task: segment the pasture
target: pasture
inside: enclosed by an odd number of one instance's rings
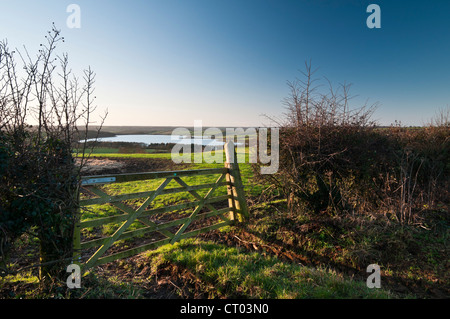
[[[398,225],[381,220],[375,220],[370,216],[344,216],[324,214],[314,214],[305,210],[302,214],[294,214],[287,209],[287,201],[279,196],[276,189],[257,178],[250,163],[239,164],[250,214],[248,223],[231,225],[170,244],[90,269],[83,278],[81,289],[70,290],[61,283],[51,291],[42,291],[34,268],[2,278],[0,293],[3,298],[46,298],[50,297],[77,298],[305,298],[435,298],[448,297],[448,250],[447,246],[448,232],[444,221],[430,225],[434,231],[407,225]],[[136,172],[150,168],[154,171],[166,171],[181,167],[183,169],[199,169],[223,167],[222,163],[195,163],[175,165],[170,159],[170,153],[113,153],[114,149],[98,147],[90,156],[94,160],[105,159],[123,164],[116,173]],[[148,180],[104,185],[104,190],[112,194],[144,192],[158,187],[158,181]],[[117,214],[117,208],[109,205],[93,205],[83,213],[81,222]],[[155,198],[153,209],[161,208],[187,201],[191,195],[179,192]],[[369,289],[366,285],[367,274],[366,269],[370,263],[378,263],[381,268],[382,289]],[[84,228],[83,237],[92,239],[112,234],[118,225]],[[211,175],[193,175],[185,180],[188,185],[211,183]],[[130,249],[144,240],[139,238],[120,240],[117,245]],[[136,221],[130,226],[130,230],[139,230],[143,225]],[[95,173],[102,174],[102,168]],[[203,196],[205,191],[198,191]]]

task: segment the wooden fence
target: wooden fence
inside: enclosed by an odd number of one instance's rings
[[[226,160],[224,168],[217,168],[111,175],[91,176],[83,177],[80,185],[83,196],[80,201],[80,207],[87,209],[92,205],[109,205],[122,212],[116,215],[86,220],[82,218],[83,210],[80,211],[79,222],[75,225],[74,238],[74,262],[78,263],[85,271],[92,267],[119,259],[128,257],[165,244],[172,244],[182,239],[232,224],[238,221],[245,221],[248,217],[248,211],[238,164],[237,164],[234,144],[230,142],[225,144]],[[105,188],[106,184],[152,180],[163,180],[157,188],[142,192],[110,195]],[[183,192],[189,193],[194,200],[173,205],[152,208],[152,204],[158,196],[172,194]],[[106,225],[115,225],[116,229],[112,235],[99,238],[83,238],[83,229],[101,227]],[[126,239],[146,236],[150,234],[158,235],[135,247],[115,251],[114,243]],[[213,183],[205,183],[197,185],[188,185],[183,178],[202,175],[218,176]],[[162,221],[151,218],[165,213],[172,213],[170,219]],[[180,218],[173,218],[173,212],[183,211],[185,215],[188,209],[188,216]],[[206,226],[202,225],[197,229],[194,225],[209,219]],[[140,228],[130,229],[131,225],[136,222],[140,223]],[[129,205],[132,200],[140,200],[138,206]],[[197,190],[208,189],[204,196],[200,195]],[[221,189],[226,189],[223,194],[214,194]],[[178,187],[166,188],[171,182]],[[213,204],[221,204],[222,208],[216,208]]]

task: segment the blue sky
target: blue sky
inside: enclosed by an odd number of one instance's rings
[[[359,97],[352,101],[356,106],[367,101],[380,104],[374,116],[382,124],[387,125],[397,120],[406,125],[420,125],[428,122],[437,110],[450,104],[450,1],[442,0],[425,1],[289,0],[193,0],[100,1],[64,0],[28,1],[3,1],[0,13],[0,39],[7,39],[11,47],[26,45],[29,51],[35,52],[54,21],[67,41],[59,46],[59,51],[68,53],[73,70],[79,74],[89,65],[97,73],[96,92],[99,114],[107,108],[109,112],[105,125],[153,125],[192,126],[195,120],[202,120],[204,126],[258,126],[268,122],[261,114],[277,116],[284,111],[282,100],[290,94],[286,83],[299,76],[306,60],[311,61],[318,77],[325,76],[335,83],[353,83],[351,93]],[[381,29],[369,29],[366,25],[367,7],[372,2],[381,7]],[[81,9],[81,29],[68,29],[66,8],[70,3],[78,4]]]

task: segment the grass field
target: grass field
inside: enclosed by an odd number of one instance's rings
[[[75,291],[66,289],[64,285],[51,292],[40,291],[36,273],[31,271],[18,275],[3,278],[0,291],[3,297],[18,298],[44,298],[57,296],[65,298],[157,298],[161,297],[194,298],[407,298],[448,297],[448,265],[447,252],[448,228],[443,220],[441,227],[434,225],[436,231],[432,232],[418,228],[406,226],[399,227],[362,217],[319,216],[306,213],[299,215],[291,215],[286,208],[286,201],[282,199],[267,201],[259,200],[267,190],[267,186],[255,180],[251,165],[243,163],[240,168],[251,215],[249,224],[232,226],[159,248],[128,259],[108,264],[101,268],[91,270],[83,280],[83,287]],[[90,155],[95,158],[134,159],[155,159],[170,160],[170,153],[128,154],[113,153],[111,149],[100,149]],[[107,185],[105,189],[112,194],[119,193],[139,192],[157,187],[159,181],[142,181]],[[366,266],[374,262],[381,266],[382,289],[367,289],[365,281],[367,277]],[[117,213],[113,207],[92,206],[83,216],[83,220]],[[156,198],[155,208],[189,199],[184,192]],[[222,167],[223,163],[194,163],[189,165],[189,169],[217,167]],[[210,182],[210,176],[194,176],[184,180],[189,184]],[[111,234],[115,228],[105,228],[99,230],[104,234]],[[141,227],[137,222],[132,229]],[[85,235],[89,236],[90,228]]]
[[[209,298],[315,298],[388,298],[392,295],[384,289],[376,290],[367,288],[364,281],[353,279],[330,269],[309,267],[279,259],[275,256],[239,248],[235,246],[199,238],[183,240],[176,244],[163,246],[156,250],[145,253],[141,256],[140,264],[145,263],[151,265],[150,276],[157,276],[158,272],[170,265],[182,268],[197,278],[200,283],[193,294],[200,292]],[[110,194],[141,192],[150,189],[155,189],[161,181],[155,180],[105,185],[105,190]],[[253,172],[250,164],[244,162],[240,167],[242,178],[249,197],[256,197],[261,194],[265,185],[253,182]],[[170,154],[129,154],[107,153],[97,149],[91,156],[95,157],[148,158],[157,158],[170,159]],[[154,207],[160,207],[182,202],[190,198],[186,192],[162,196],[157,198]],[[90,213],[84,214],[84,219],[88,220],[91,216],[100,217],[119,213],[114,210],[93,206]],[[187,184],[192,185],[212,182],[210,175],[201,175],[184,179]],[[191,164],[191,168],[196,169],[216,167],[223,167],[222,163]],[[216,232],[220,234],[230,234],[237,231],[233,226]],[[111,234],[112,229],[103,229],[104,234]],[[177,186],[175,182],[170,182],[167,187]],[[131,229],[140,227],[139,223],[135,223]]]

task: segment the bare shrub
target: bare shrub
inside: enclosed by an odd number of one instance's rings
[[[286,112],[283,119],[271,119],[280,126],[280,168],[277,174],[265,176],[280,190],[287,201],[291,213],[306,209],[316,213],[339,214],[364,214],[385,216],[403,223],[417,223],[421,207],[435,207],[437,193],[445,193],[449,170],[449,135],[448,120],[442,111],[434,123],[440,124],[418,129],[413,129],[396,126],[388,128],[377,127],[376,122],[370,119],[378,103],[353,108],[349,105],[353,97],[350,93],[350,85],[342,84],[335,89],[327,79],[321,82],[315,76],[310,63],[305,63],[305,70],[302,74],[302,78],[288,83],[290,94],[284,101]]]
[[[0,43],[0,179],[0,224],[2,273],[6,274],[14,269],[14,263],[23,266],[20,260],[8,260],[8,248],[12,247],[15,240],[24,234],[38,238],[40,245],[40,264],[41,278],[55,277],[66,269],[72,255],[72,240],[73,228],[77,215],[79,174],[87,158],[86,144],[78,141],[82,138],[77,126],[82,126],[86,133],[91,122],[90,117],[93,111],[95,73],[89,68],[84,71],[82,80],[75,76],[70,68],[68,54],[56,55],[56,46],[65,40],[53,25],[35,58],[30,55],[25,48],[23,52],[10,49],[6,40]],[[73,158],[73,150],[81,151],[81,160],[76,163]]]
[[[349,178],[354,174],[364,174],[364,170],[370,167],[367,161],[370,157],[371,147],[370,143],[376,143],[378,140],[371,140],[371,129],[375,124],[370,118],[377,104],[355,108],[350,107],[350,85],[344,84],[340,85],[335,89],[329,80],[325,79],[327,91],[319,90],[324,86],[314,77],[315,71],[311,69],[311,64],[305,63],[305,70],[302,74],[303,78],[288,83],[291,92],[284,102],[286,110],[285,118],[281,120],[274,120],[281,126],[280,137],[280,169],[278,174],[270,176],[273,182],[280,186],[288,201],[289,209],[295,209],[299,201],[307,202],[312,209],[316,211],[341,208],[346,209],[351,209],[348,199],[343,197],[343,181],[347,178],[348,182],[346,186],[353,187]]]

